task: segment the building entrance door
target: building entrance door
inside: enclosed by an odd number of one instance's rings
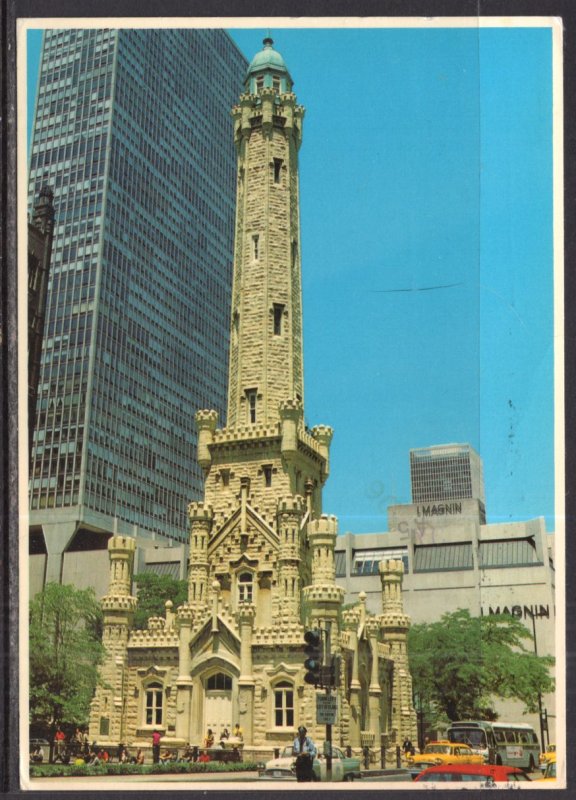
[[[226,727],[231,734],[232,728],[232,678],[224,673],[217,673],[210,676],[205,683],[204,721],[205,729],[204,736],[210,728],[214,735],[215,745],[219,743],[221,734]]]

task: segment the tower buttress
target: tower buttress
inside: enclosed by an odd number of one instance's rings
[[[397,730],[397,741],[406,737],[416,739],[416,717],[413,705],[412,690],[412,680],[408,662],[407,637],[411,622],[410,617],[404,613],[402,594],[402,584],[404,569],[403,562],[399,560],[385,560],[378,563],[382,589],[382,614],[379,619],[384,640],[390,648],[390,653],[394,663],[394,676],[392,695],[392,726]]]
[[[297,622],[300,617],[300,601],[301,581],[300,577],[301,555],[301,522],[304,511],[303,499],[299,496],[288,496],[280,500],[278,506],[278,530],[280,542],[278,556],[278,618]]]
[[[198,611],[208,609],[208,580],[209,576],[208,541],[212,525],[213,512],[211,507],[201,502],[191,502],[188,507],[188,511],[191,523],[190,534],[190,545],[188,583],[188,605],[192,611]]]
[[[90,730],[92,738],[103,738],[100,732],[105,729],[110,740],[117,742],[121,740],[125,698],[124,693],[124,680],[127,667],[127,645],[137,600],[131,593],[134,557],[136,548],[136,540],[130,537],[114,536],[108,541],[109,561],[109,592],[101,601],[103,613],[103,643],[107,652],[100,673],[105,685],[91,705],[90,720]]]

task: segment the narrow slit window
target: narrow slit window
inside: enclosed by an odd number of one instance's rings
[[[281,172],[283,163],[282,159],[274,158],[274,182],[277,184],[281,183]]]
[[[272,465],[264,465],[262,469],[263,469],[264,481],[264,485],[268,488],[272,486]]]
[[[256,409],[257,393],[256,389],[247,389],[246,392],[248,419],[249,423],[254,424],[256,421]]]
[[[273,308],[274,324],[274,335],[278,336],[282,334],[282,322],[284,311],[284,305],[280,304],[274,304]]]
[[[259,238],[260,238],[258,234],[253,234],[252,238],[253,260],[258,260],[259,258]]]
[[[278,93],[280,90],[281,85],[280,82],[280,77],[278,76],[273,76],[272,81],[273,87]]]

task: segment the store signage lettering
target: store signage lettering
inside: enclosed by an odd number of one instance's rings
[[[494,608],[491,606],[488,607],[487,615],[497,615],[504,614],[513,616],[519,618],[530,618],[533,616],[537,618],[539,617],[548,618],[550,617],[549,605],[529,606],[514,605],[510,607],[506,606],[502,607],[498,606]],[[481,609],[481,614],[484,615],[485,613],[483,609]]]
[[[417,512],[418,516],[423,517],[438,516],[460,514],[462,513],[462,503],[457,502],[453,503],[445,503],[430,505],[417,505]]]

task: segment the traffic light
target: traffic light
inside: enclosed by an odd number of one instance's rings
[[[323,658],[322,635],[320,629],[313,629],[305,632],[304,637],[306,644],[304,651],[307,656],[304,665],[307,671],[304,677],[305,683],[317,685],[320,683],[320,674]]]

